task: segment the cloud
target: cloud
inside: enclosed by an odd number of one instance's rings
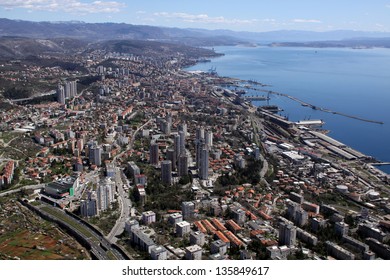
[[[292,22],[297,23],[322,23],[322,21],[315,19],[293,19]]]
[[[268,18],[260,20],[263,22],[274,23],[276,22],[276,19],[273,19]]]
[[[45,11],[75,13],[86,13],[84,14],[93,13],[116,13],[121,11],[126,5],[122,3],[114,1],[97,1],[83,2],[76,0],[69,0],[65,1],[59,0],[0,0],[0,6],[6,9],[21,8],[27,9],[31,11]]]
[[[211,17],[206,14],[197,14],[197,15],[185,13],[176,13],[158,12],[160,13],[155,13],[152,15],[159,17],[164,17],[162,18],[181,20],[185,22],[196,23],[214,23],[235,24],[247,24],[255,22],[259,21],[256,19],[245,20],[241,19],[228,19],[222,16],[216,17]]]

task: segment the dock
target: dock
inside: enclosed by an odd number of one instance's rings
[[[270,93],[271,94],[280,96],[288,98],[294,101],[299,103],[303,106],[313,108],[311,109],[316,110],[324,112],[338,115],[357,120],[365,122],[373,123],[378,124],[384,124],[384,122],[382,121],[372,120],[364,118],[357,116],[347,114],[340,112],[335,111],[311,104],[297,98],[296,97],[281,93],[269,90],[261,89],[260,89],[255,86],[265,86],[261,84],[256,82],[255,83],[251,82],[252,86],[249,85],[245,86],[245,88],[260,92],[266,93],[268,95],[266,96],[259,96],[261,97],[255,96],[245,96],[245,98],[249,101],[253,100],[257,100],[262,101],[271,99],[269,97]],[[252,97],[255,98],[260,98],[258,99],[251,99]],[[240,81],[243,82],[249,82],[247,81]],[[261,98],[266,98],[264,99]]]
[[[335,114],[353,119],[359,120],[361,121],[379,124],[384,124],[384,122],[380,121],[372,120],[363,118],[356,116],[351,115],[327,109],[308,103],[297,98],[289,95],[276,92],[272,91],[267,92],[270,94],[273,94],[281,96],[286,97],[301,104],[301,105],[306,107],[310,107],[314,110],[317,110],[328,113]]]
[[[372,166],[383,166],[390,165],[390,162],[380,162],[376,163],[371,163]]]
[[[244,100],[249,101],[265,101],[270,99],[269,97],[265,96],[258,95],[254,95],[252,96],[243,96]]]

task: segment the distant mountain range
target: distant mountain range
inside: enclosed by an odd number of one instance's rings
[[[186,44],[196,46],[203,46],[236,44],[241,43],[242,40],[225,35],[220,35],[208,34],[200,32],[176,28],[168,28],[120,23],[88,23],[71,21],[67,22],[37,22],[3,19],[0,18],[0,36],[15,36],[31,38],[69,38],[92,41],[111,40],[153,40],[176,43]]]
[[[347,40],[357,38],[381,38],[390,37],[390,33],[380,32],[372,32],[341,30],[322,32],[291,30],[285,30],[265,32],[240,32],[228,30],[184,29],[140,25],[136,25],[121,23],[88,23],[76,21],[60,22],[38,22],[15,20],[0,18],[0,36],[16,36],[34,38],[61,38],[65,37],[69,38],[95,40],[129,39],[142,40],[154,40],[187,43],[194,45],[226,44],[251,43],[295,42]]]
[[[35,22],[0,18],[0,57],[18,57],[53,52],[58,53],[79,50],[89,46],[110,48],[107,44],[100,43],[110,40],[118,45],[118,41],[125,40],[126,42],[117,48],[137,50],[147,46],[155,51],[159,48],[156,42],[194,46],[238,45],[264,44],[275,46],[333,47],[354,47],[358,48],[371,47],[390,47],[390,33],[353,31],[344,30],[324,32],[298,31],[285,30],[268,32],[240,32],[225,30],[186,29],[136,25],[121,23],[90,23],[70,21],[66,22]],[[137,42],[136,46],[128,42]]]
[[[362,31],[340,30],[322,32],[291,30],[284,30],[264,32],[240,32],[228,30],[215,30],[193,29],[189,29],[189,30],[212,36],[227,36],[256,43],[267,44],[277,42],[302,42],[325,41],[339,41],[363,38],[381,38],[390,37],[390,32],[368,32]]]
[[[271,46],[278,47],[302,47],[325,48],[353,48],[357,49],[374,48],[390,48],[390,37],[386,37],[382,38],[360,38],[350,39],[335,41],[322,41],[300,42],[275,42],[269,45]]]

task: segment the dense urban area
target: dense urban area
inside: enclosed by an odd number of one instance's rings
[[[278,115],[276,106],[256,107],[250,102],[268,98],[262,83],[219,76],[213,68],[208,72],[185,72],[186,67],[206,61],[217,54],[211,50],[190,48],[173,48],[167,44],[157,48],[143,48],[137,52],[125,45],[117,51],[98,49],[76,49],[66,56],[50,54],[0,61],[0,259],[180,259],[196,260],[253,259],[322,259],[363,260],[390,259],[390,227],[389,176],[375,168],[376,160],[326,135],[319,120],[292,122]],[[255,96],[246,94],[248,88],[259,93]]]

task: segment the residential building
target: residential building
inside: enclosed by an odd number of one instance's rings
[[[157,143],[152,143],[150,147],[150,156],[149,161],[151,165],[153,165],[157,166],[159,163],[159,147]]]
[[[171,185],[172,183],[172,162],[169,160],[163,160],[161,164],[161,180],[163,184],[167,185]]]
[[[188,260],[201,260],[202,258],[202,248],[198,245],[193,245],[185,248],[186,253],[185,258]]]
[[[225,255],[228,247],[226,243],[219,239],[220,240],[216,240],[212,242],[211,241],[210,250],[211,254],[215,254],[218,253],[222,255]]]
[[[354,254],[338,245],[332,242],[328,241],[326,241],[326,245],[328,254],[337,259],[344,260],[354,260],[355,258]]]
[[[289,223],[287,223],[282,222],[279,226],[279,245],[285,245],[290,246],[295,245],[296,239],[296,229],[294,225]]]
[[[179,156],[178,163],[178,176],[180,177],[188,175],[188,156],[186,154],[182,154]]]
[[[240,208],[233,208],[231,211],[232,218],[237,224],[242,225],[245,223],[246,219],[246,215],[245,211]]]
[[[142,213],[142,218],[143,224],[148,225],[152,223],[156,222],[156,213],[155,213],[152,211],[147,211]]]
[[[183,216],[179,213],[172,213],[174,214],[170,214],[168,218],[168,223],[172,225],[176,225],[175,224],[183,221]]]
[[[140,168],[132,161],[130,162],[128,162],[127,168],[129,173],[132,178],[135,178],[136,175],[140,175],[141,174],[140,172]]]
[[[82,200],[80,204],[80,213],[82,217],[92,217],[97,215],[98,213],[97,203],[96,199],[90,199],[86,200]]]
[[[195,231],[197,232],[191,232],[190,235],[190,241],[191,245],[198,244],[196,245],[203,246],[205,243],[205,234],[199,231]]]
[[[194,218],[195,214],[195,204],[193,202],[189,201],[184,201],[186,202],[182,202],[181,209],[182,207],[182,211],[183,219],[187,220],[188,219]]]
[[[152,248],[150,253],[153,260],[167,260],[167,253],[168,251],[162,246],[156,246]]]
[[[190,228],[190,223],[187,222],[187,221],[184,221],[176,223],[176,235],[182,237],[186,235],[190,234],[191,229]]]
[[[199,176],[199,178],[203,180],[207,180],[209,176],[209,153],[208,146],[204,146],[201,150],[200,157]]]

